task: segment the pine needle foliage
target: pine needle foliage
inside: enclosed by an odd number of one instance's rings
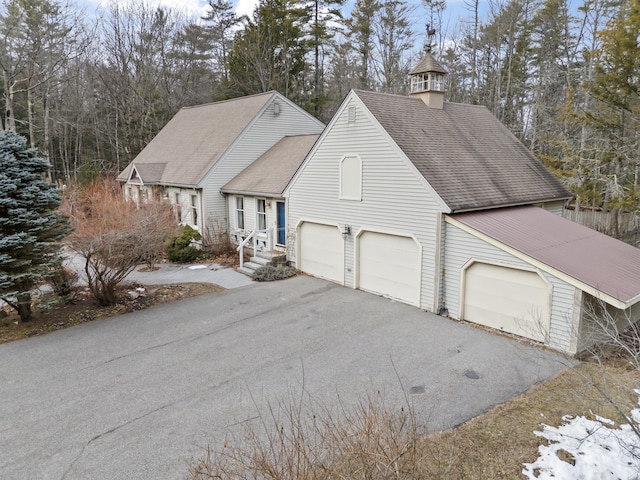
[[[60,204],[60,197],[57,188],[44,180],[44,175],[50,168],[49,163],[38,156],[36,151],[27,147],[27,139],[11,131],[1,131],[0,136],[0,298],[16,310],[23,322],[31,319],[31,292],[54,266],[59,257],[60,244],[58,243],[69,231],[67,219],[55,211]]]

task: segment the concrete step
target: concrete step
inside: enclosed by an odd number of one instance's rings
[[[251,257],[250,259],[250,263],[255,263],[260,265],[263,266],[267,265],[271,263],[271,259],[264,258],[262,257],[257,256],[255,257]]]
[[[250,261],[244,263],[244,267],[245,267],[252,270],[256,270],[261,267],[263,266],[263,265]]]
[[[240,267],[237,270],[237,271],[246,275],[252,277],[254,276],[255,270],[251,269],[246,267],[247,264],[244,265],[246,266]]]
[[[266,259],[274,263],[278,263],[281,262],[286,261],[286,255],[284,252],[270,251],[260,251],[256,253],[256,257]]]

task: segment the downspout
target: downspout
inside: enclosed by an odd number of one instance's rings
[[[434,298],[434,310],[440,315],[447,316],[448,312],[446,307],[445,290],[445,269],[443,260],[444,260],[445,241],[444,240],[446,225],[444,221],[443,221],[445,213],[439,213],[437,217],[436,234],[437,242],[435,256],[434,282],[435,287]]]

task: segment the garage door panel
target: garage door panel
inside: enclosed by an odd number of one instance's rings
[[[339,230],[336,226],[307,222],[303,222],[300,227],[299,234],[300,264],[299,269],[304,272],[314,276],[328,279],[336,282],[343,283],[344,273],[344,241]]]
[[[415,305],[419,305],[421,260],[419,247],[413,238],[374,232],[364,232],[358,238],[358,286],[362,289],[394,298]]]
[[[549,288],[545,281],[535,272],[477,262],[465,271],[464,319],[469,321],[541,341],[545,341],[548,330],[550,312],[549,299]]]

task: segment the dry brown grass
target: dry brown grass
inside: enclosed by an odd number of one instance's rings
[[[426,435],[409,409],[389,409],[379,397],[368,398],[350,411],[337,416],[317,405],[310,405],[311,413],[303,414],[304,408],[294,402],[278,409],[284,416],[269,411],[262,415],[259,423],[248,427],[243,437],[220,452],[212,452],[191,466],[188,480],[223,479],[323,480],[328,479],[522,479],[522,463],[536,460],[540,438],[534,435],[542,423],[560,426],[563,415],[600,415],[618,422],[622,420],[611,399],[626,413],[637,404],[637,397],[631,390],[640,386],[640,372],[626,367],[612,365],[602,369],[599,365],[585,363],[574,369],[566,369],[548,381],[533,387],[529,391],[454,429]]]
[[[603,388],[612,399],[627,412],[636,405],[638,400],[632,389],[640,386],[640,371],[613,366],[602,369],[598,365],[585,363],[574,369],[566,369],[552,379],[531,388],[528,392],[505,403],[455,429],[434,434],[422,440],[420,447],[423,452],[423,461],[429,465],[429,471],[437,478],[470,479],[522,479],[522,462],[534,462],[538,454],[537,449],[541,439],[532,433],[540,428],[540,424],[561,425],[563,415],[592,417],[597,414],[618,422],[623,420],[612,403],[602,395]]]

